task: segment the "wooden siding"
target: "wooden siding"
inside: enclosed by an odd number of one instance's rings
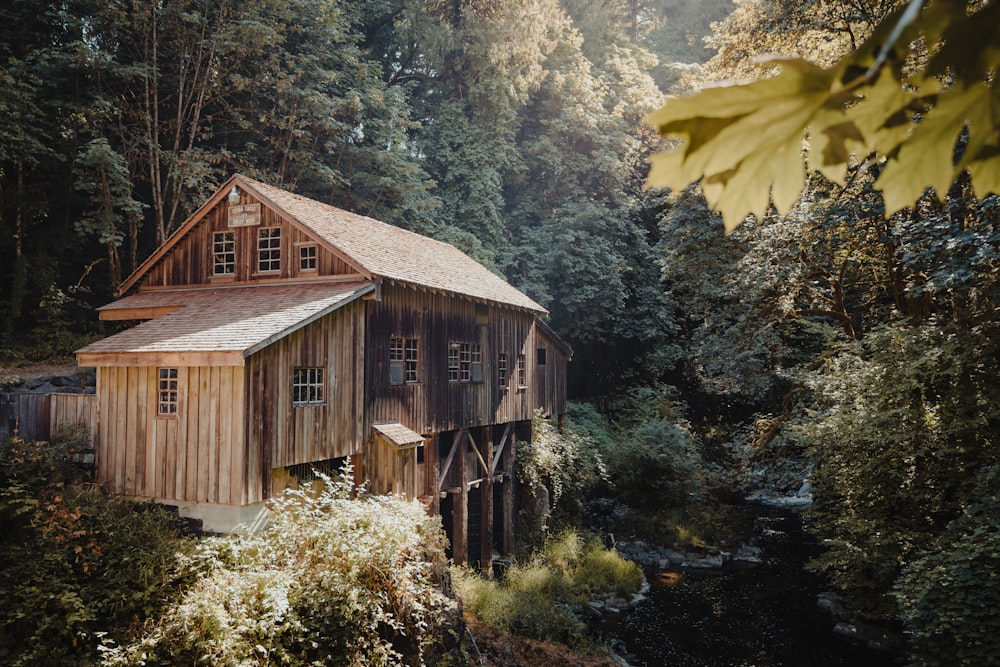
[[[417,463],[417,447],[398,448],[386,438],[377,434],[365,446],[365,478],[369,481],[368,491],[378,494],[393,494],[412,500],[425,494],[423,465]]]
[[[247,417],[246,488],[244,503],[253,503],[270,497],[272,491],[270,479],[271,469],[358,454],[364,440],[363,421],[364,302],[357,301],[280,340],[247,359],[247,393],[250,398]],[[325,368],[323,405],[292,407],[292,374],[295,367]]]
[[[96,394],[51,394],[50,399],[48,418],[50,439],[59,438],[63,433],[86,429],[89,435],[89,444],[94,447],[96,434],[98,401]]]
[[[243,495],[244,399],[245,384],[243,367],[178,367],[178,402],[176,415],[162,416],[157,414],[158,368],[148,366],[98,367],[98,391],[100,396],[97,456],[97,478],[111,493],[159,499],[236,505],[241,504]]]
[[[305,280],[327,276],[355,274],[355,270],[319,243],[317,250],[317,270],[300,272],[298,249],[302,244],[312,244],[316,241],[284,220],[273,210],[261,203],[261,226],[228,228],[228,203],[224,200],[207,212],[201,222],[190,230],[142,279],[141,287],[159,287],[189,285],[205,285],[250,284],[278,280],[301,279]],[[277,227],[281,229],[281,272],[257,273],[257,242],[258,230],[265,227]],[[235,231],[235,276],[215,276],[213,260],[213,232]],[[258,203],[251,197],[244,193],[242,203]]]
[[[49,436],[49,422],[48,418],[49,394],[25,394],[3,393],[0,397],[0,438],[12,437],[16,428],[20,438],[27,440],[47,440]]]
[[[399,422],[423,434],[437,433],[461,428],[530,420],[536,407],[554,412],[565,411],[565,388],[559,381],[565,377],[566,358],[536,327],[531,313],[396,285],[383,286],[381,301],[369,301],[368,354],[366,361],[367,427],[376,422]],[[419,339],[419,383],[398,385],[389,383],[388,351],[389,339],[394,336]],[[479,343],[482,349],[483,375],[481,382],[448,382],[448,347],[451,342]],[[508,387],[500,387],[497,365],[499,352],[507,353]],[[518,387],[517,360],[519,354],[526,355],[527,387]],[[546,367],[538,368],[536,348],[540,346],[548,348]]]

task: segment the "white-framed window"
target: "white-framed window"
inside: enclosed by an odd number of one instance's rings
[[[213,232],[213,273],[217,276],[235,275],[235,247],[236,243],[235,232],[229,231]]]
[[[318,267],[317,261],[318,255],[318,250],[316,245],[308,244],[310,245],[303,245],[299,247],[299,270],[303,272],[316,271]]]
[[[517,372],[518,388],[526,388],[527,384],[526,369],[526,358],[524,354],[519,354],[517,358]]]
[[[158,391],[157,414],[167,416],[172,415],[176,415],[178,410],[178,368],[158,368]]]
[[[482,360],[481,345],[477,343],[453,342],[449,344],[448,361],[448,374],[449,382],[458,382],[465,383],[482,381]]]
[[[504,388],[508,387],[508,361],[506,352],[500,352],[498,355],[498,361],[497,365],[498,371],[499,387]]]
[[[410,384],[418,382],[419,356],[419,340],[414,338],[391,337],[389,348],[390,384]]]
[[[281,270],[281,231],[280,227],[268,227],[258,229],[258,239],[257,243],[258,257],[258,272],[277,272]]]
[[[320,405],[324,403],[324,369],[320,367],[295,367],[293,371],[292,398],[292,404],[296,407],[314,405]]]

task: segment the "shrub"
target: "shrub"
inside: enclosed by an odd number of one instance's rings
[[[286,665],[421,665],[444,633],[454,602],[441,591],[445,570],[444,537],[438,517],[429,517],[419,504],[388,497],[353,497],[349,468],[337,480],[320,475],[324,482],[321,490],[289,491],[274,503],[272,519],[263,533],[254,536],[215,538],[204,541],[188,567],[203,573],[196,585],[134,644],[113,652],[106,661],[110,665],[166,664],[205,662],[215,665],[281,664]]]
[[[605,549],[595,538],[587,539],[574,530],[565,530],[546,541],[544,549],[528,562],[511,566],[500,581],[490,581],[466,570],[458,570],[455,579],[459,594],[468,609],[486,624],[530,638],[576,643],[583,638],[584,625],[571,611],[571,605],[584,603],[593,597],[607,595],[628,596],[638,591],[644,577],[638,566],[621,558],[616,552]]]
[[[996,612],[1000,601],[1000,518],[996,514],[997,496],[985,497],[954,524],[942,549],[925,554],[907,567],[895,588],[895,596],[913,646],[913,663],[919,667],[971,666],[988,664],[1000,654],[1000,619]]]
[[[94,661],[101,636],[122,637],[134,619],[157,615],[178,585],[175,554],[190,544],[177,517],[160,506],[142,506],[107,498],[95,490],[79,491],[83,473],[66,462],[66,450],[58,445],[12,440],[0,447],[0,534],[0,589],[5,593],[0,605],[0,663],[14,665],[53,664],[82,664]]]

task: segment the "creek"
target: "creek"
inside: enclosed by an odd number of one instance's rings
[[[803,530],[801,517],[793,512],[758,506],[747,506],[755,515],[755,542],[762,550],[762,563],[752,566],[729,562],[720,570],[647,571],[651,586],[648,600],[616,618],[604,618],[593,629],[629,657],[629,664],[663,667],[886,667],[897,664],[898,656],[875,652],[865,647],[852,645],[832,635],[833,620],[817,608],[816,595],[822,590],[820,579],[802,568],[817,548],[810,535]]]

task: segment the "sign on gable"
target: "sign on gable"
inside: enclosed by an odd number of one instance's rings
[[[247,204],[233,205],[229,206],[229,214],[228,227],[232,228],[237,227],[255,226],[260,225],[261,221],[260,203]]]

